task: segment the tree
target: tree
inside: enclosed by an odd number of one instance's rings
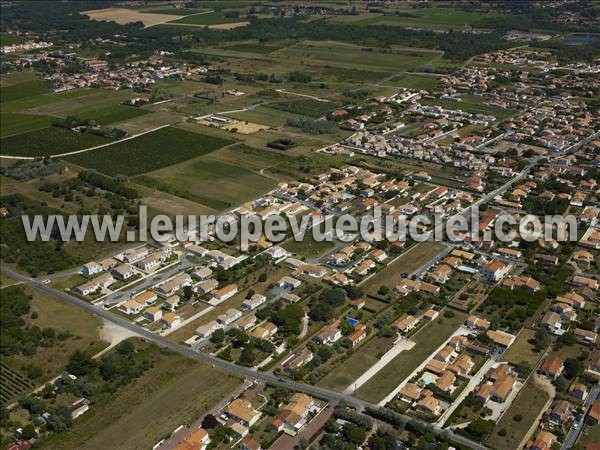
[[[210,338],[210,341],[215,344],[220,344],[224,342],[225,338],[225,333],[223,329],[216,329],[212,334]]]
[[[346,439],[357,446],[363,442],[366,438],[366,431],[364,428],[351,423],[345,425],[343,429],[343,433]]]
[[[78,376],[84,376],[90,374],[97,366],[95,361],[86,353],[78,349],[72,356],[67,366],[67,371],[71,374]]]
[[[204,418],[202,422],[202,428],[207,429],[211,429],[216,427],[219,423],[215,417],[215,416],[211,414],[207,414]]]
[[[256,357],[253,344],[249,343],[250,344],[246,345],[241,354],[239,359],[239,363],[245,366],[253,366],[255,362]]]

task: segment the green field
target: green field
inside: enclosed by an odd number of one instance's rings
[[[49,92],[49,85],[47,82],[40,80],[31,80],[0,88],[0,102],[3,103],[18,100],[24,98],[31,97]]]
[[[7,32],[1,32],[0,35],[0,46],[14,45],[15,44],[24,42],[28,39],[24,36],[19,36],[11,34]]]
[[[225,17],[224,12],[214,12],[193,14],[175,21],[172,23],[178,23],[198,25],[215,25],[229,23],[233,23],[242,22],[245,20],[242,17],[232,18]]]
[[[204,364],[198,363],[167,351],[156,348],[156,359],[152,367],[139,378],[93,405],[90,411],[77,420],[70,431],[53,435],[40,446],[46,449],[107,449],[111,448],[132,449],[150,448],[158,441],[171,433],[175,428],[184,423],[190,423],[202,416],[209,408],[229,394],[241,382],[239,378]],[[160,411],[160,420],[155,419]]]
[[[144,13],[159,14],[168,14],[172,15],[181,16],[196,14],[203,11],[197,9],[183,8],[160,8],[156,9],[147,9],[149,10],[144,9],[140,11]]]
[[[303,42],[280,50],[277,55],[285,58],[303,63],[363,70],[389,72],[414,69],[426,64],[435,58],[439,56],[439,52],[416,49],[412,50],[384,50],[376,48],[364,47],[334,43]]]
[[[511,450],[519,447],[520,443],[544,407],[549,398],[548,393],[534,381],[536,377],[532,376],[527,381],[497,424],[485,443],[491,447],[500,450]],[[519,414],[523,417],[519,422],[512,419]],[[508,433],[502,436],[498,435],[499,430],[504,430]]]
[[[408,250],[398,259],[384,268],[371,278],[361,285],[362,289],[367,293],[374,294],[377,289],[382,285],[386,285],[391,289],[398,283],[401,278],[401,274],[405,272],[411,272],[415,270],[442,250],[443,245],[429,241],[425,241],[416,245]]]
[[[410,89],[417,89],[434,90],[439,86],[439,82],[437,77],[433,76],[419,75],[407,74],[403,74],[390,80],[389,84],[393,84]]]
[[[448,109],[459,109],[474,114],[485,114],[492,115],[499,120],[503,120],[518,113],[518,111],[509,109],[501,109],[487,106],[482,103],[487,100],[482,97],[471,95],[460,96],[464,100],[461,102],[456,102],[440,99],[422,101],[422,104],[427,105],[436,105]]]
[[[103,106],[87,110],[76,115],[82,119],[90,119],[96,121],[97,124],[103,126],[123,121],[148,114],[151,111],[131,106],[118,105],[116,106]]]
[[[25,133],[43,128],[49,127],[54,120],[58,120],[54,117],[41,115],[10,113],[0,113],[0,137],[5,137]]]
[[[231,143],[227,140],[171,127],[166,127],[130,140],[120,142],[110,146],[93,151],[67,157],[67,161],[111,175],[121,174],[132,176],[159,169],[175,164],[206,154]]]
[[[421,329],[412,339],[416,344],[412,349],[399,354],[368,381],[357,390],[357,395],[361,398],[373,402],[379,402],[396,387],[434,351],[457,330],[466,318],[465,314],[454,312],[454,317],[448,318],[441,316]]]
[[[240,52],[250,53],[267,54],[279,50],[283,46],[268,45],[257,43],[241,43],[223,47],[223,50],[235,51]]]
[[[273,103],[269,104],[269,108],[280,110],[291,113],[303,115],[315,118],[317,118],[330,111],[336,108],[336,104],[332,102],[327,102],[310,99],[304,100],[292,100]]]
[[[63,102],[71,102],[76,99],[82,97],[87,97],[84,101],[88,101],[88,97],[98,92],[97,90],[91,89],[76,89],[58,93],[46,93],[20,98],[10,101],[3,101],[1,104],[1,109],[3,113],[8,112],[26,112],[26,110],[38,108],[46,105],[59,104]],[[13,87],[14,85],[2,88],[7,90]],[[106,96],[105,92],[103,95]]]
[[[322,255],[329,250],[333,249],[336,243],[327,241],[319,242],[315,241],[311,229],[309,229],[304,236],[302,241],[298,241],[291,239],[282,244],[282,247],[295,254],[308,259],[316,258]],[[300,217],[298,217],[298,221],[301,221]]]
[[[400,15],[382,15],[360,20],[353,22],[354,24],[367,25],[397,25],[424,28],[452,28],[470,26],[475,25],[483,19],[493,19],[505,15],[500,13],[487,13],[483,12],[467,11],[445,8],[438,8],[408,9],[399,10]]]
[[[278,181],[266,177],[243,166],[218,160],[209,155],[204,158],[198,158],[191,161],[146,174],[136,180],[146,185],[202,204],[217,210],[222,210],[240,204],[266,192],[274,187]]]
[[[25,156],[30,157],[55,155],[105,144],[111,142],[110,139],[86,133],[80,133],[65,129],[54,127],[48,127],[26,133],[15,135],[0,139],[0,154],[15,156]]]

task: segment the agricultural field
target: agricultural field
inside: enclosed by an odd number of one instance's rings
[[[490,20],[505,15],[500,13],[491,13],[468,11],[444,8],[426,8],[422,9],[404,8],[396,11],[397,14],[381,15],[360,20],[353,22],[354,24],[365,25],[396,25],[408,27],[431,28],[439,28],[443,29],[452,28],[462,28],[466,26],[476,26],[484,19]]]
[[[35,384],[24,375],[14,370],[3,361],[0,364],[0,400],[3,405],[10,404],[19,398],[22,394],[30,391],[35,388]]]
[[[189,423],[206,413],[208,409],[231,392],[242,381],[237,377],[222,371],[155,347],[155,364],[138,379],[121,388],[113,395],[95,403],[88,413],[81,417],[70,431],[52,436],[39,448],[47,449],[57,448],[66,449],[150,448],[182,423]],[[148,411],[160,411],[160,420],[153,420]]]
[[[432,322],[428,324],[411,338],[416,344],[412,349],[402,352],[392,360],[368,381],[357,390],[357,395],[361,398],[373,402],[379,402],[397,386],[435,350],[459,328],[466,318],[465,314],[453,311],[453,317],[446,317],[442,315]]]
[[[122,174],[132,176],[156,170],[200,156],[204,155],[231,143],[230,141],[206,135],[202,135],[171,127],[166,127],[147,134],[96,150],[67,157],[68,161],[83,167],[94,169],[110,175]],[[171,151],[166,152],[165,147]]]
[[[328,42],[324,43],[308,41],[297,44],[278,51],[278,56],[286,57],[291,60],[296,60],[302,63],[340,67],[363,70],[389,72],[414,69],[428,63],[434,58],[439,57],[439,52],[418,49],[408,50],[390,50]]]
[[[120,105],[116,106],[112,106],[101,107],[92,109],[82,112],[77,116],[83,119],[90,119],[95,121],[98,125],[103,126],[119,122],[121,122],[147,114],[151,112],[145,109],[129,106]]]
[[[269,54],[284,47],[270,44],[269,45],[258,43],[237,43],[239,44],[228,45],[221,48],[224,50],[246,53]]]
[[[336,104],[331,102],[327,102],[310,99],[305,100],[294,100],[278,102],[269,104],[269,108],[280,110],[296,114],[317,118],[336,108]]]
[[[240,165],[221,161],[207,154],[207,156],[148,173],[134,180],[141,183],[204,205],[216,210],[221,210],[238,205],[271,189],[276,185],[278,181],[267,177]]]
[[[40,93],[36,95],[23,97],[9,101],[5,101],[0,104],[1,111],[4,113],[9,112],[32,112],[51,115],[62,115],[55,112],[63,112],[54,108],[58,105],[70,105],[78,99],[82,99],[81,101],[87,103],[91,99],[91,95],[99,93],[97,89],[77,89],[56,93]],[[104,98],[111,98],[103,93]]]
[[[49,127],[57,118],[49,116],[28,114],[10,113],[0,113],[0,137],[2,138],[14,135],[25,133],[43,128]]]
[[[49,86],[47,82],[40,80],[29,80],[31,81],[26,81],[9,86],[4,87],[0,87],[0,103],[6,103],[21,99],[35,96],[41,94],[49,93]]]
[[[398,86],[410,89],[427,90],[435,90],[439,85],[438,77],[423,75],[403,74],[391,79],[387,84]]]
[[[15,135],[0,139],[0,154],[5,155],[31,157],[56,155],[101,145],[112,142],[112,140],[107,138],[87,133],[80,133],[62,128],[52,127],[48,127],[26,133]]]
[[[224,24],[237,23],[243,22],[243,19],[239,17],[226,17],[224,13],[219,11],[214,11],[212,12],[208,12],[198,13],[191,15],[185,17],[174,21],[174,23],[188,24],[195,25],[205,25],[207,26]]]
[[[159,14],[147,13],[130,9],[111,7],[109,8],[85,11],[80,14],[87,15],[91,20],[102,21],[113,21],[122,25],[135,22],[142,22],[147,27],[161,23],[178,19],[180,16],[169,14]]]
[[[27,40],[27,36],[19,36],[12,34],[7,33],[9,32],[1,32],[0,35],[0,46],[5,46],[12,45],[24,42]]]

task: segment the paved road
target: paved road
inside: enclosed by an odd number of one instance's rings
[[[585,421],[590,409],[593,404],[598,398],[600,394],[600,384],[596,384],[592,389],[590,393],[586,399],[585,404],[586,409],[585,413],[580,415],[578,420],[574,422],[566,437],[561,450],[567,450],[574,446],[582,430]]]
[[[249,368],[239,366],[207,354],[197,352],[187,347],[150,332],[123,318],[62,291],[57,290],[2,266],[0,272],[29,286],[102,318],[119,326],[150,342],[173,351],[187,357],[236,374],[245,378],[261,381],[296,391],[303,392],[313,396],[335,402],[344,401],[362,410],[367,407],[377,408],[377,405],[364,401],[349,395],[282,378],[267,372],[255,371]],[[465,437],[433,425],[432,430],[438,433],[444,433],[454,440],[466,446],[476,450],[486,450],[486,447]],[[430,424],[409,416],[404,416],[406,420],[417,421],[429,426]]]

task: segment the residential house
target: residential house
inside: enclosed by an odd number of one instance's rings
[[[239,422],[246,427],[251,427],[258,421],[261,416],[260,412],[255,410],[251,405],[250,401],[242,399],[236,399],[227,405],[226,410],[227,414],[234,420]]]
[[[538,371],[544,375],[552,380],[556,380],[562,373],[564,369],[564,364],[562,359],[554,355],[549,355],[551,356],[546,357],[543,362]]]
[[[482,319],[476,316],[472,315],[470,315],[465,321],[465,326],[469,327],[467,328],[475,329],[480,331],[484,331],[488,330],[490,326],[490,322],[488,320]]]
[[[144,317],[152,322],[154,322],[161,319],[163,315],[162,314],[162,309],[158,307],[154,306],[153,307],[149,307],[145,309],[143,315]]]
[[[295,353],[292,358],[288,359],[284,364],[284,368],[289,371],[294,370],[313,360],[313,354],[308,348],[304,347]]]
[[[299,287],[302,283],[301,281],[293,277],[289,276],[283,276],[278,282],[278,286],[284,289],[289,290],[293,290]]]
[[[276,333],[278,329],[276,325],[270,322],[265,322],[252,330],[249,334],[249,336],[259,339],[268,339]]]
[[[394,322],[392,326],[397,329],[401,333],[405,333],[415,328],[419,321],[418,319],[411,315],[404,315]]]
[[[553,434],[547,431],[539,430],[536,435],[534,439],[532,439],[527,442],[526,449],[533,450],[552,450],[553,446],[557,441],[557,437]]]
[[[511,267],[510,265],[506,264],[499,260],[493,260],[485,265],[481,271],[483,276],[490,282],[496,282],[503,278],[509,271]]]
[[[421,397],[421,393],[422,389],[418,385],[414,383],[407,383],[399,390],[398,396],[403,400],[409,403],[412,403],[416,401]]]
[[[222,302],[234,296],[238,292],[238,288],[237,284],[229,284],[211,293],[215,301]]]
[[[181,319],[178,315],[173,312],[167,312],[161,319],[161,323],[164,324],[165,328],[170,329],[175,328],[181,324]]]
[[[338,341],[342,336],[342,332],[338,329],[339,323],[339,319],[329,324],[322,329],[318,334],[313,337],[313,341],[320,345],[330,345]]]
[[[249,298],[250,299],[245,299],[242,303],[242,309],[245,310],[251,310],[255,309],[261,305],[266,303],[267,299],[266,296],[256,293]]]
[[[229,308],[226,312],[222,314],[217,317],[217,321],[221,324],[225,326],[227,326],[231,324],[237,320],[242,317],[242,312],[238,310],[233,308]]]
[[[294,393],[288,403],[281,407],[278,411],[276,418],[283,422],[284,427],[295,433],[299,430],[306,424],[310,411],[314,409],[315,403],[311,397],[303,393]]]
[[[351,344],[353,348],[355,347],[367,337],[366,329],[367,329],[366,325],[362,324],[358,324],[352,332],[347,335],[347,337]]]

